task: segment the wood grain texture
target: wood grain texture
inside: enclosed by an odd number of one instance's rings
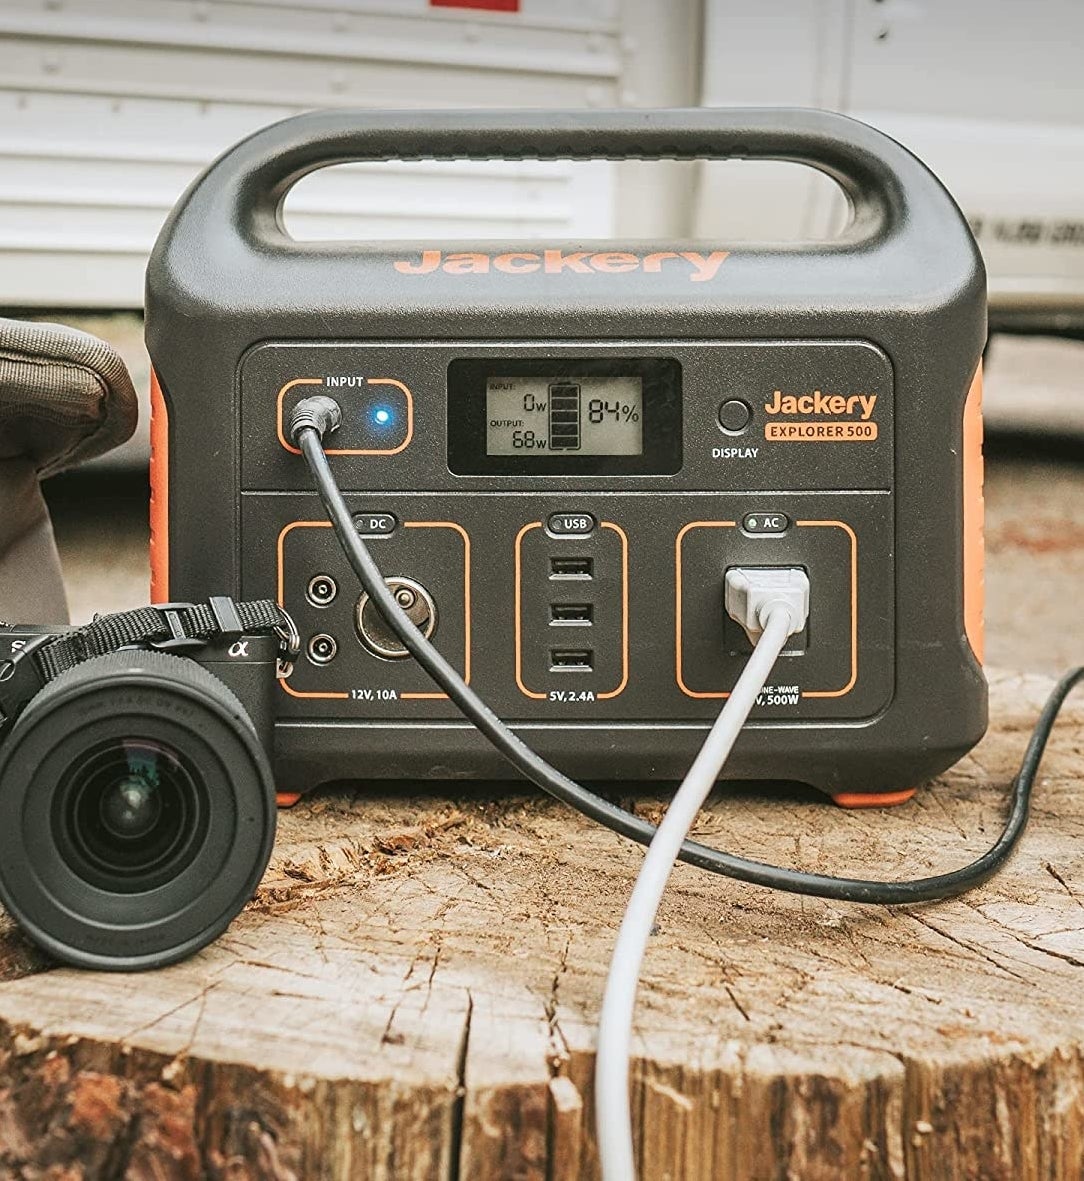
[[[615,925],[639,859],[637,851],[548,802],[524,796],[380,797],[340,790],[285,814],[273,865],[255,901],[218,944],[188,962],[148,976],[51,971],[9,926],[0,939],[0,1175],[9,1177],[503,1179],[545,1180],[595,1176],[591,1087],[594,1022]],[[634,1098],[645,1178],[1048,1178],[1077,1176],[1084,1158],[1084,1062],[1079,1002],[1084,982],[1084,842],[1073,774],[1084,748],[1084,708],[1076,706],[1056,736],[1025,845],[1002,876],[968,898],[942,905],[884,909],[789,897],[678,867],[647,962],[638,1013]],[[987,845],[1001,821],[1007,782],[1047,682],[1008,676],[995,681],[995,730],[973,756],[902,809],[845,814],[813,796],[722,791],[705,811],[697,835],[761,857],[889,876],[944,870]]]

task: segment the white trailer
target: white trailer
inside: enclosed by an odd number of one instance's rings
[[[306,108],[345,105],[380,107],[530,106],[815,105],[852,113],[902,140],[937,170],[971,220],[987,259],[993,322],[1084,328],[1084,12],[1078,0],[654,0],[0,0],[0,307],[139,308],[145,256],[170,205],[195,173],[224,147],[259,126]],[[701,236],[717,241],[824,237],[838,229],[846,209],[831,181],[793,165],[570,164],[566,161],[356,165],[326,170],[300,184],[287,205],[291,229],[301,237]]]
[[[706,0],[701,101],[706,105],[789,105],[829,107],[871,123],[901,141],[929,164],[953,194],[972,224],[988,267],[991,323],[1084,329],[1084,5],[1078,0],[885,0]],[[795,238],[825,236],[837,229],[846,215],[843,200],[832,182],[791,165],[753,165],[736,169],[702,168],[693,228],[703,235]]]

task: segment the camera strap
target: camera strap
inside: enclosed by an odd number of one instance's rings
[[[31,655],[44,683],[87,660],[137,645],[180,654],[197,650],[212,640],[261,633],[277,633],[282,641],[280,664],[287,665],[297,654],[296,630],[291,618],[271,599],[238,602],[221,595],[201,604],[185,603],[158,604],[94,618],[92,622],[67,632],[34,650]]]

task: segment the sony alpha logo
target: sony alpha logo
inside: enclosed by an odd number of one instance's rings
[[[398,272],[408,275],[425,275],[440,271],[451,275],[484,274],[491,270],[509,274],[528,274],[532,273],[619,274],[637,271],[653,274],[682,267],[690,282],[704,282],[715,276],[729,252],[718,250],[705,254],[695,251],[660,251],[642,255],[627,251],[569,251],[559,248],[545,248],[538,251],[517,251],[493,255],[477,252],[445,253],[434,248],[422,251],[419,259],[396,259],[393,264]]]

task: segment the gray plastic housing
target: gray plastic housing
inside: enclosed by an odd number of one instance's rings
[[[340,654],[324,669],[300,663],[275,712],[279,789],[300,791],[332,778],[505,778],[510,769],[408,661],[375,663],[350,629],[357,593],[300,462],[277,438],[276,417],[307,391],[336,396],[348,416],[334,469],[359,516],[394,518],[392,533],[373,535],[372,550],[387,575],[417,578],[436,596],[441,622],[434,639],[502,716],[567,773],[595,780],[680,777],[748,650],[723,620],[722,581],[731,565],[800,565],[811,577],[811,615],[737,746],[728,775],[805,781],[837,796],[900,791],[943,771],[976,743],[986,727],[986,684],[975,653],[974,584],[965,589],[965,541],[982,509],[963,418],[986,338],[985,272],[963,215],[935,177],[901,145],[860,123],[825,112],[778,109],[592,112],[326,112],[294,118],[255,134],[222,156],[186,191],[163,228],[147,270],[147,343],[161,390],[156,452],[158,597],[279,594],[307,635],[334,628]],[[339,161],[417,158],[764,158],[794,160],[829,173],[847,193],[855,215],[843,238],[804,246],[621,242],[295,243],[281,228],[283,196],[307,172]],[[649,471],[481,471],[457,461],[455,440],[479,414],[475,395],[452,379],[457,362],[497,375],[508,364],[566,374],[594,363],[622,368],[656,360],[679,366],[679,467]],[[380,397],[410,398],[410,440],[394,453],[351,431],[350,409],[370,405],[380,379]],[[592,561],[592,603],[551,577],[554,558]],[[807,413],[771,414],[777,391],[799,397],[838,392],[849,409],[837,416],[823,399]],[[339,604],[317,611],[304,601],[304,585],[323,572],[335,574]],[[720,426],[721,402],[736,398],[752,407],[751,433],[735,437]],[[591,517],[597,525],[588,536],[555,535],[549,524],[564,515]],[[551,612],[592,610],[594,632],[559,625]],[[584,651],[591,634],[592,666],[569,672],[562,654]],[[802,438],[803,424],[839,423],[843,435]],[[760,531],[767,518],[788,522],[783,532]],[[866,419],[860,394],[878,398]]]

